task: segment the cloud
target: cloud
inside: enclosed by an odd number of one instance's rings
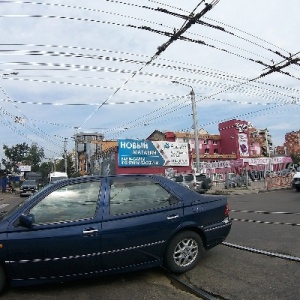
[[[49,0],[42,5],[32,2],[12,1],[0,4],[0,31],[2,43],[0,47],[0,87],[1,125],[0,132],[3,142],[12,145],[25,142],[29,143],[36,142],[45,149],[47,158],[61,152],[62,141],[55,136],[72,137],[80,125],[80,131],[102,131],[106,138],[146,138],[156,129],[165,130],[191,130],[192,123],[190,93],[192,87],[196,93],[198,124],[212,134],[218,133],[218,122],[235,118],[249,121],[257,128],[268,128],[274,140],[279,144],[283,143],[286,131],[298,130],[296,118],[299,106],[299,75],[297,62],[277,72],[260,77],[274,66],[279,66],[289,58],[297,58],[299,49],[297,37],[299,1],[291,0],[288,5],[278,0],[266,3],[256,0],[246,2],[237,0],[221,1],[201,19],[209,26],[195,24],[182,35],[186,40],[176,40],[156,58],[151,60],[160,47],[170,39],[166,34],[179,30],[185,21],[180,15],[188,16],[199,3],[198,1],[129,1],[125,2],[105,1],[59,1]],[[25,124],[14,123],[15,115],[27,119]],[[189,86],[174,85],[174,79]],[[199,12],[205,7],[201,4],[195,12]],[[18,75],[3,75],[18,71]],[[70,142],[68,146],[70,152],[74,145]]]

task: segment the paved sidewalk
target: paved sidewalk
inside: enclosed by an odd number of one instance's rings
[[[292,189],[291,184],[291,182],[289,178],[285,178],[286,180],[281,179],[283,178],[272,178],[272,180],[267,179],[269,180],[265,181],[265,180],[250,181],[250,185],[246,186],[239,187],[227,189],[225,189],[225,185],[224,182],[214,182],[214,184],[212,188],[206,193],[209,194],[215,194],[232,195],[236,195],[256,193],[266,192],[270,191],[286,189]]]
[[[3,192],[5,193],[1,192],[0,193],[0,201],[7,200],[13,197],[15,198],[15,197],[19,198],[20,197],[18,193],[17,194],[15,193]]]
[[[210,194],[217,195],[215,194],[228,195],[237,195],[250,194],[268,192],[277,190],[290,189],[292,188],[290,187],[280,187],[267,189],[263,187],[264,188],[258,188],[252,187],[254,188],[248,187],[249,188],[244,187],[240,188],[224,189],[218,189],[214,187],[205,194]]]
[[[221,195],[235,195],[250,194],[264,192],[268,190],[257,189],[235,188],[232,189],[214,189],[210,190],[205,194],[211,194],[216,195],[220,194]]]

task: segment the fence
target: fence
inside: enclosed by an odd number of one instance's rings
[[[293,172],[284,175],[280,175],[276,173],[272,173],[263,175],[257,177],[249,176],[249,174],[241,175],[234,173],[228,173],[223,176],[214,176],[217,174],[206,174],[211,178],[213,182],[213,189],[219,190],[224,189],[230,189],[234,188],[245,189],[252,189],[269,190],[287,188],[291,187],[291,184],[294,173]]]

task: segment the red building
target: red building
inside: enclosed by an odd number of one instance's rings
[[[218,128],[220,133],[221,143],[221,149],[222,153],[231,154],[236,155],[236,159],[245,158],[250,158],[250,145],[249,128],[248,122],[234,119],[229,121],[225,122],[219,124]]]
[[[214,174],[230,172],[241,172],[243,168],[265,169],[271,159],[275,169],[277,168],[282,169],[286,163],[285,156],[275,157],[276,151],[273,150],[271,137],[267,129],[255,129],[248,121],[234,119],[229,121],[223,122],[218,125],[219,134],[210,134],[203,129],[198,130],[198,139],[199,149],[195,149],[195,139],[194,132],[176,132],[155,130],[151,135],[147,137],[144,141],[150,141],[154,144],[165,141],[166,142],[188,145],[189,164],[180,166],[168,165],[157,165],[145,166],[141,164],[128,166],[120,165],[120,149],[118,149],[118,141],[108,141],[96,139],[89,142],[94,145],[96,150],[92,156],[84,155],[84,152],[80,153],[86,158],[79,157],[79,166],[83,166],[78,170],[84,174],[125,174],[139,173],[148,174],[150,173],[163,174],[170,171],[181,173],[190,172],[196,169],[196,150],[199,154],[199,171]],[[92,148],[87,145],[86,149]]]

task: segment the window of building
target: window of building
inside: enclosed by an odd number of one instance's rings
[[[218,154],[218,149],[214,149],[214,154]]]
[[[217,145],[217,141],[215,140],[213,140],[213,145]]]
[[[209,154],[209,149],[207,147],[205,150],[205,154]]]
[[[206,138],[203,142],[203,144],[208,144],[208,140]]]

